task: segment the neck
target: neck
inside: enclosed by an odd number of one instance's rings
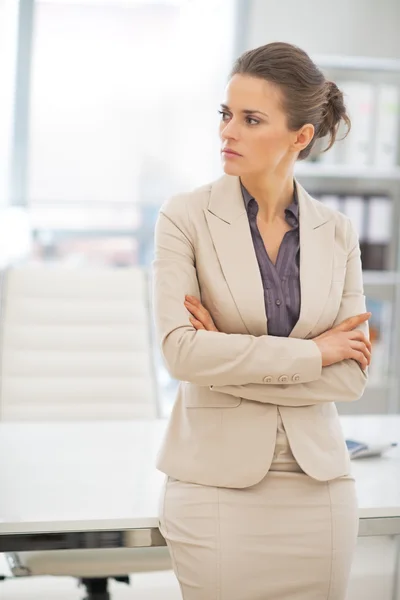
[[[277,220],[285,217],[285,209],[292,203],[294,193],[293,170],[283,175],[277,173],[259,174],[249,174],[240,177],[240,180],[251,196],[255,198],[259,207],[259,215],[265,223],[270,224]]]

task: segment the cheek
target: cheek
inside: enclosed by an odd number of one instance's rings
[[[251,152],[252,156],[256,162],[262,162],[269,158],[271,158],[281,153],[282,145],[282,135],[278,132],[272,129],[268,129],[261,132],[258,132],[254,135],[251,146]]]

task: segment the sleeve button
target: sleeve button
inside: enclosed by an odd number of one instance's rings
[[[294,374],[296,375],[293,375],[292,379],[295,383],[296,382],[300,381],[300,376],[299,374]]]
[[[281,383],[286,383],[288,382],[288,378],[287,375],[281,375],[278,380]]]
[[[263,378],[264,383],[272,383],[272,377],[270,376],[266,376],[265,378],[264,376],[264,380]]]

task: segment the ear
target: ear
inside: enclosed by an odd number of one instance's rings
[[[295,133],[293,144],[293,149],[295,152],[299,152],[306,148],[314,137],[315,129],[312,124],[306,124]]]

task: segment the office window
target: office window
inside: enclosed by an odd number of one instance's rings
[[[114,264],[147,264],[151,261],[153,228],[159,205],[172,194],[209,181],[220,174],[217,110],[232,60],[234,21],[234,3],[227,0],[135,1],[48,1],[36,2],[30,112],[28,205],[35,238],[35,257],[66,260],[70,252],[76,260]],[[91,251],[85,256],[84,239],[90,240]],[[131,250],[127,252],[129,238],[135,238]]]

